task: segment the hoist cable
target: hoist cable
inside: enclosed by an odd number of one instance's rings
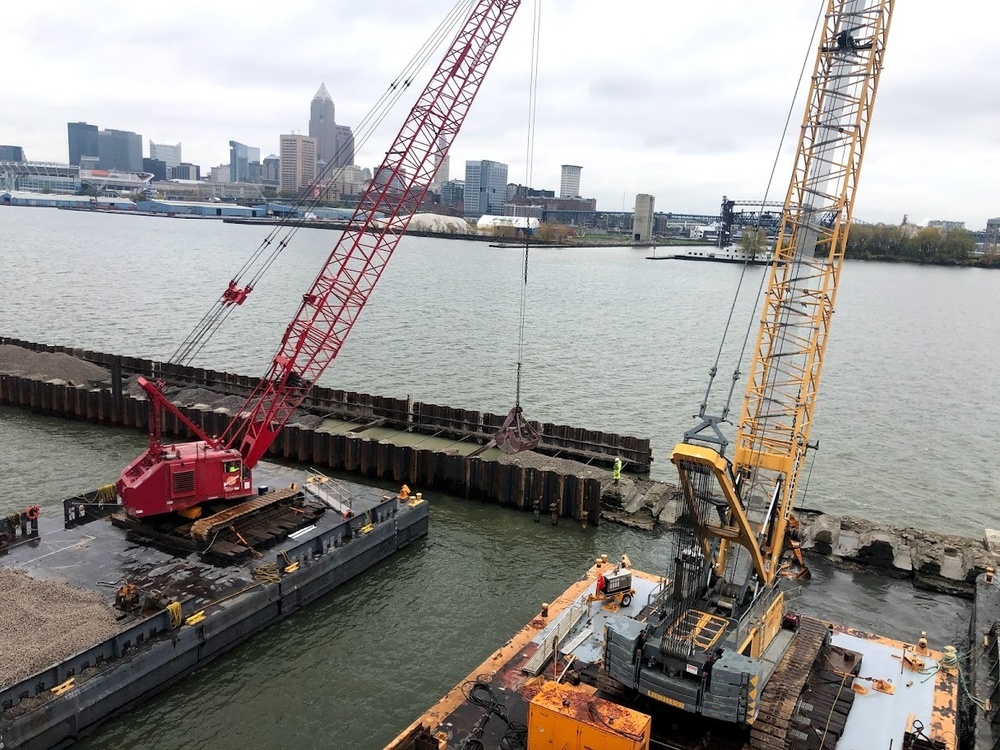
[[[533,176],[533,165],[535,141],[535,128],[537,109],[538,68],[540,40],[540,27],[541,5],[540,0],[535,0],[534,5],[532,42],[526,146],[526,167],[525,190],[530,190]],[[531,218],[529,209],[525,218],[525,241],[522,268],[522,278],[520,302],[518,338],[518,352],[515,407],[520,407],[520,401],[526,316],[529,250],[531,238]]]

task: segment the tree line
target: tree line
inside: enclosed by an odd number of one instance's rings
[[[887,225],[856,225],[850,227],[845,257],[849,259],[895,261],[942,265],[977,265],[993,267],[1000,267],[1000,255],[994,250],[983,255],[975,255],[976,245],[973,234],[966,230],[944,230],[937,228],[916,228]]]

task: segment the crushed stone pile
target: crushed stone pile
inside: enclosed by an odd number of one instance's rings
[[[545,471],[551,471],[604,480],[610,478],[610,469],[588,466],[577,461],[552,457],[532,451],[526,451],[521,453],[509,454],[501,454],[498,460],[502,464],[508,464]]]
[[[110,382],[110,371],[100,366],[63,353],[36,352],[14,345],[0,345],[0,372],[29,378],[45,380],[60,379],[76,386],[106,384]]]
[[[198,386],[172,386],[168,385],[164,392],[172,403],[185,407],[206,406],[212,410],[223,408],[235,417],[247,402],[243,396],[221,393]],[[316,428],[322,424],[324,417],[298,408],[287,423],[307,428]],[[145,392],[137,383],[137,376],[133,376],[128,379],[126,391],[135,398],[146,398]]]
[[[54,663],[110,637],[121,630],[116,618],[116,611],[97,594],[78,589],[70,585],[37,580],[23,573],[6,568],[0,569],[0,686],[8,686],[50,666]]]

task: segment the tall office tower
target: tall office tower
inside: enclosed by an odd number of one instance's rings
[[[317,138],[295,134],[281,134],[280,139],[280,174],[279,183],[281,191],[298,192],[312,184],[316,177],[317,147]]]
[[[114,170],[125,172],[137,172],[142,171],[142,137],[137,133],[112,129],[105,129],[98,132],[98,147],[99,165],[101,169]]]
[[[163,161],[166,165],[168,169],[168,175],[174,167],[178,167],[182,162],[182,144],[178,143],[173,145],[167,144],[155,143],[150,140],[149,147],[150,159]]]
[[[463,215],[468,218],[477,218],[485,214],[502,215],[506,192],[508,164],[485,160],[479,161],[466,161],[466,167]]]
[[[98,127],[84,122],[67,123],[68,133],[69,163],[74,166],[79,166],[84,156],[99,157],[98,132]]]
[[[335,123],[335,107],[331,95],[323,83],[311,102],[309,126],[309,137],[316,140],[316,161],[321,160],[328,164],[333,161],[337,148],[337,127]]]
[[[260,181],[260,148],[250,147],[235,141],[229,141],[230,151],[230,159],[229,166],[230,182],[237,183],[251,183]]]
[[[355,152],[354,134],[351,127],[343,125],[336,125],[336,158],[334,161],[334,167],[341,168],[339,167],[354,166],[356,157]]]
[[[581,197],[580,188],[582,166],[562,165],[561,170],[560,192],[559,197],[564,199]]]

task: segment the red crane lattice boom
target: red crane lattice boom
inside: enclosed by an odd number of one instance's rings
[[[226,478],[236,460],[241,460],[239,494],[250,494],[249,470],[259,462],[310,388],[338,354],[417,208],[422,202],[441,161],[447,153],[462,124],[520,4],[520,0],[478,0],[413,107],[362,198],[348,226],[301,303],[266,374],[241,411],[247,417],[234,419],[221,440],[173,446],[169,452],[151,442],[150,450],[126,469],[118,486],[126,510],[135,515],[147,515],[185,509],[211,499],[235,496],[221,491],[216,474]],[[195,492],[184,497],[172,492],[178,467],[166,467],[171,460],[194,464]],[[175,409],[166,399],[156,400],[166,409]],[[180,491],[189,492],[189,483],[185,478]],[[376,212],[385,213],[385,219],[376,219]]]

